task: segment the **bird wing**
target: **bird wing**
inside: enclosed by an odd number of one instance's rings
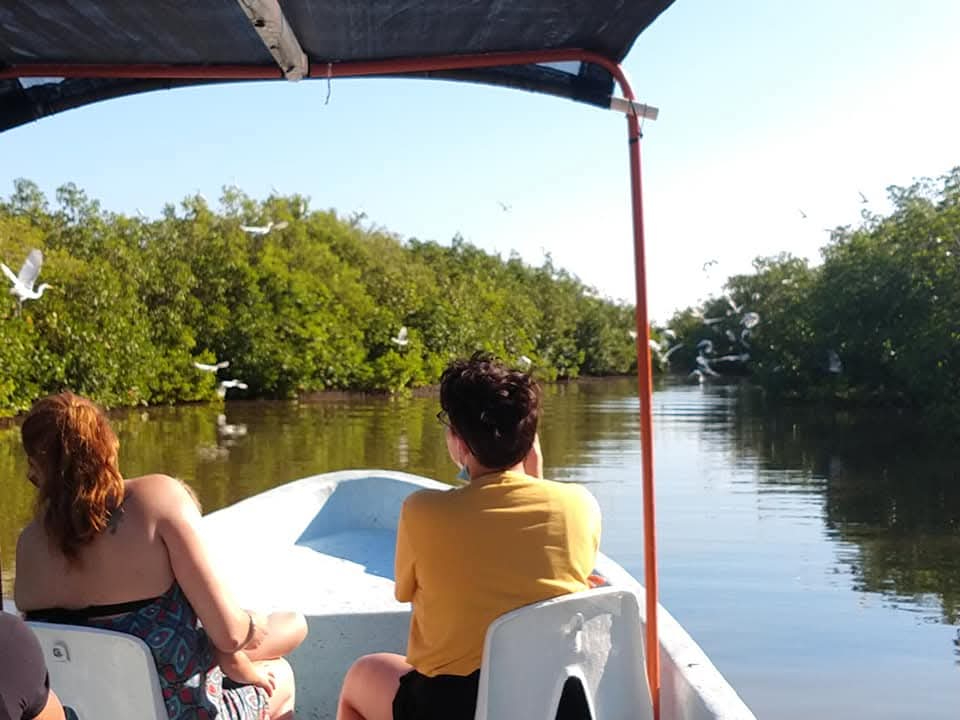
[[[33,287],[40,272],[43,260],[43,256],[41,251],[37,249],[32,249],[29,254],[21,269],[17,280],[28,289],[33,290]]]
[[[408,336],[408,330],[406,326],[402,326],[398,334],[398,338],[402,341],[407,340]]]
[[[265,234],[269,231],[270,227],[256,226],[251,226],[241,225],[240,227],[243,231],[254,234],[259,235]]]
[[[19,283],[19,279],[7,265],[3,263],[0,263],[0,270],[15,284]]]
[[[282,230],[288,227],[289,223],[286,221],[281,221],[274,224],[273,223],[272,229],[278,230]]]

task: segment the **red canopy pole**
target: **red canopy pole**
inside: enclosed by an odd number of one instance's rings
[[[660,718],[660,676],[658,626],[658,582],[656,549],[652,414],[652,382],[647,291],[644,225],[643,221],[640,142],[641,134],[639,119],[635,113],[627,113],[628,149],[630,168],[636,298],[636,322],[642,466],[645,589],[646,593],[646,650],[647,672],[655,720]],[[617,66],[616,78],[626,99],[632,101],[637,100],[622,67]]]

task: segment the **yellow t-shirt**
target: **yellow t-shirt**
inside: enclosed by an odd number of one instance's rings
[[[504,472],[480,485],[471,485],[447,491],[421,490],[408,497],[403,506],[398,526],[395,573],[395,595],[399,601],[412,601],[413,608],[406,660],[424,675],[468,675],[480,667],[485,633],[490,623],[504,613],[541,600],[589,588],[588,577],[594,567],[600,536],[600,511],[594,498],[582,486],[536,479],[521,473]]]

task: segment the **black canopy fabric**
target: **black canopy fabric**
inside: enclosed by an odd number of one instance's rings
[[[674,0],[285,0],[279,6],[313,69],[348,62],[508,52],[575,49],[590,51],[620,63],[639,34]],[[256,66],[282,73],[241,5],[276,4],[276,0],[3,0],[0,4],[0,73],[11,73],[21,66],[59,64],[211,66],[226,65]],[[14,78],[0,79],[0,131],[65,110],[104,99],[145,91],[196,84],[205,80],[130,78]],[[419,73],[425,75],[528,89],[603,105],[609,101],[614,79],[608,71],[594,64],[561,63]]]

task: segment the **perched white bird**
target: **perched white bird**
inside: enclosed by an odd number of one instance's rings
[[[724,332],[729,341],[732,343],[736,342],[737,339],[735,334],[732,330],[728,329]]]
[[[757,326],[760,321],[760,317],[758,313],[754,312],[747,312],[741,319],[741,324],[747,329],[751,329]]]
[[[675,331],[669,328],[668,328],[663,331],[663,335],[673,340],[675,340],[677,336]]]
[[[702,339],[696,346],[698,351],[700,355],[709,355],[713,354],[714,350],[714,346],[712,341],[708,339]]]
[[[247,434],[247,426],[244,424],[227,424],[225,414],[219,414],[217,418],[217,430],[219,435],[225,438],[233,438],[242,437]]]
[[[266,226],[253,226],[241,225],[240,228],[244,231],[254,235],[260,236],[268,234],[273,230],[281,230],[286,228],[290,224],[286,221],[282,221],[275,223],[273,221],[269,221]]]
[[[39,249],[32,249],[17,276],[6,264],[0,263],[0,269],[13,284],[10,293],[18,298],[18,310],[22,309],[23,301],[38,299],[43,295],[44,291],[52,286],[44,283],[33,289],[43,264],[43,255]]]
[[[216,372],[221,369],[229,367],[230,363],[229,361],[223,361],[213,364],[207,364],[194,361],[194,366],[199,370],[206,372]]]
[[[529,357],[525,355],[521,355],[518,359],[519,364],[524,371],[528,370],[532,365],[532,361]]]
[[[407,345],[409,341],[408,338],[408,330],[406,326],[402,326],[399,331],[396,337],[391,338],[392,342],[400,347],[403,347]]]
[[[660,343],[650,338],[649,343],[650,348],[655,352],[659,354],[662,350]]]
[[[831,349],[827,351],[828,367],[828,372],[832,374],[841,374],[843,371],[843,367],[842,362],[838,354],[833,350]]]
[[[636,340],[637,338],[637,331],[632,329],[627,331],[629,332],[628,333],[631,338],[631,339]]]

